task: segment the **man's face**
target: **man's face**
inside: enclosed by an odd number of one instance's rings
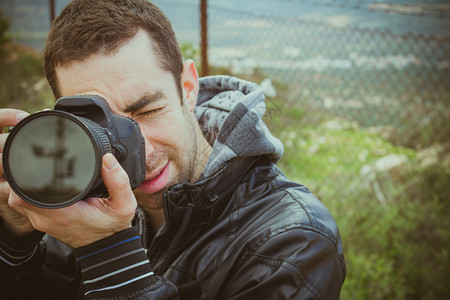
[[[191,181],[197,159],[198,151],[195,123],[192,112],[195,105],[195,101],[183,99],[182,105],[172,74],[161,69],[158,58],[152,48],[150,39],[146,33],[139,31],[137,35],[115,53],[108,55],[94,55],[81,62],[77,61],[56,69],[59,87],[62,96],[78,95],[98,95],[106,99],[115,114],[132,118],[138,122],[145,140],[146,152],[146,180],[135,192],[138,203],[147,209],[158,209],[162,207],[162,201],[163,193],[173,184]]]

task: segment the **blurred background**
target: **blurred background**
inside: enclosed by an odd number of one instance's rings
[[[347,267],[347,276],[340,299],[450,299],[449,232],[450,192],[450,3],[446,0],[407,1],[403,0],[208,0],[204,28],[208,38],[202,50],[201,0],[153,1],[164,11],[172,22],[185,58],[193,58],[203,75],[226,74],[241,77],[261,84],[267,96],[266,122],[273,133],[283,141],[286,151],[279,165],[290,178],[307,186],[330,209],[338,224],[344,245]],[[22,108],[31,112],[53,105],[54,100],[43,74],[40,60],[52,13],[58,14],[69,0],[0,0],[0,107]]]

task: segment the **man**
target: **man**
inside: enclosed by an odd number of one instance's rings
[[[263,93],[257,85],[230,77],[211,77],[198,79],[194,62],[183,62],[171,25],[157,7],[144,0],[122,1],[118,0],[104,1],[80,0],[69,3],[52,25],[44,52],[44,69],[56,98],[72,95],[98,95],[106,100],[115,114],[132,118],[138,122],[146,144],[146,179],[134,192],[130,188],[127,175],[112,154],[103,156],[102,178],[110,194],[108,199],[90,198],[61,209],[42,209],[26,203],[11,191],[6,181],[1,180],[0,209],[2,220],[0,236],[1,295],[15,299],[119,298],[188,299],[337,299],[346,273],[340,238],[335,222],[323,205],[303,186],[287,180],[275,164],[283,152],[281,143],[271,135],[261,119],[265,107]],[[16,125],[26,114],[16,110],[0,110],[0,126]],[[2,150],[7,134],[2,134],[0,144]]]

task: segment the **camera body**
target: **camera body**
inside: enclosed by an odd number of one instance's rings
[[[132,119],[116,115],[112,113],[108,104],[102,97],[94,96],[69,96],[60,98],[56,103],[54,109],[67,112],[79,117],[82,117],[93,121],[102,127],[110,142],[113,154],[118,160],[130,179],[130,185],[132,189],[136,188],[144,181],[146,170],[145,143],[143,136],[141,135],[138,123]],[[103,197],[108,195],[106,188],[102,182],[101,184],[89,193],[86,197]]]
[[[111,153],[115,156],[127,174],[132,189],[138,187],[145,179],[146,168],[145,141],[140,131],[138,123],[129,118],[116,115],[112,112],[106,100],[98,96],[76,96],[62,97],[57,101],[53,110],[42,111],[31,115],[21,121],[11,130],[5,143],[3,155],[3,165],[6,179],[13,190],[24,200],[33,205],[45,208],[61,208],[90,197],[106,197],[108,192],[101,178],[102,158],[104,154]]]

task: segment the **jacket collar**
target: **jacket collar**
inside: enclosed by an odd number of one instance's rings
[[[167,268],[176,252],[203,231],[211,221],[216,219],[225,209],[226,205],[231,204],[229,200],[230,197],[257,159],[253,158],[236,158],[227,163],[226,165],[214,174],[194,184],[186,183],[173,186],[164,195],[164,204],[165,222],[155,238],[161,240],[164,235],[165,247],[165,256],[161,263],[157,268],[157,274],[161,275]],[[189,234],[184,233],[189,229]]]
[[[168,232],[173,233],[178,230],[182,220],[188,209],[192,209],[192,214],[188,226],[193,226],[207,223],[213,219],[216,214],[221,212],[224,206],[226,206],[231,195],[251,168],[254,163],[258,160],[258,157],[249,157],[245,158],[237,158],[233,159],[227,163],[218,171],[212,175],[195,183],[184,183],[173,186],[164,194],[164,210],[166,222],[160,232]]]

